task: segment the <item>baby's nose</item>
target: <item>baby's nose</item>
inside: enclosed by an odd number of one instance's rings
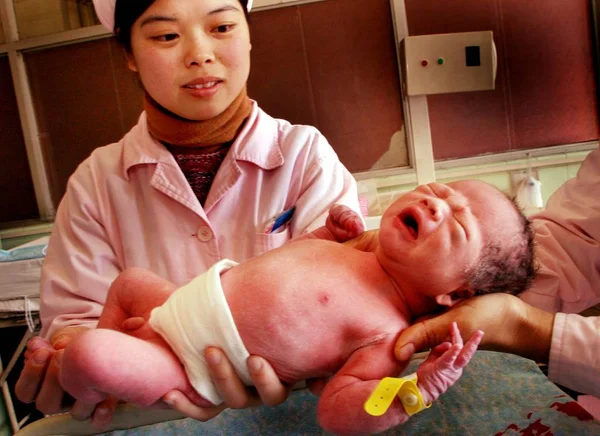
[[[430,213],[431,218],[435,221],[442,221],[448,216],[451,211],[449,205],[444,201],[438,198],[426,198],[422,200],[424,205]]]

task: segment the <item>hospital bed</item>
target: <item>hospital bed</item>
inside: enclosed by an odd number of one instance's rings
[[[46,251],[49,237],[45,236],[9,250],[0,250],[0,321],[5,326],[26,322],[29,315],[37,313],[39,309],[39,285],[41,268]]]
[[[600,424],[576,402],[547,379],[534,362],[512,355],[480,350],[464,371],[463,378],[428,409],[411,418],[406,424],[384,434],[423,435],[514,435],[523,434],[552,435],[600,435]],[[33,423],[22,429],[16,436],[75,435],[100,434],[113,436],[162,435],[234,435],[238,436],[267,434],[304,435],[315,435],[326,434],[318,425],[316,418],[317,399],[305,389],[294,391],[285,403],[277,407],[262,407],[240,410],[227,410],[209,422],[203,423],[188,419],[182,419],[175,411],[161,410],[140,410],[127,405],[120,407],[112,427],[102,434],[87,422],[78,422],[71,419],[66,414],[49,417]],[[425,356],[421,355],[412,362],[406,372],[413,372]]]
[[[13,432],[19,428],[13,405],[12,397],[6,381],[13,367],[24,348],[28,339],[37,332],[39,324],[39,285],[41,268],[47,247],[49,237],[45,236],[9,250],[0,250],[0,328],[28,326],[22,339],[7,362],[0,362],[0,385],[5,406]]]
[[[392,430],[386,434],[505,435],[528,434],[581,435],[600,435],[600,422],[596,421],[572,398],[547,379],[535,362],[508,354],[479,351],[466,369],[460,381],[429,409],[420,413],[400,428]],[[243,410],[228,410],[205,424],[186,418],[171,410],[142,410],[130,405],[120,406],[110,427],[101,433],[88,422],[74,421],[67,413],[51,416],[29,424],[18,432],[18,436],[73,435],[104,434],[113,436],[128,435],[174,435],[189,434],[212,435],[301,434],[325,434],[318,425],[316,418],[317,399],[305,390],[296,390],[285,403],[277,407],[261,407]],[[23,323],[28,311],[35,315],[38,304],[38,284],[42,257],[14,261],[15,266],[5,267],[16,286],[0,287],[1,300],[7,310],[0,313],[17,315]],[[412,372],[426,356],[421,352],[411,363],[406,372]],[[377,228],[380,216],[367,221],[367,228]],[[47,241],[39,240],[29,244],[38,248]]]

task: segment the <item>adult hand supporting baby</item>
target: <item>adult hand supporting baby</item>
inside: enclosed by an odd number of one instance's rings
[[[238,409],[256,406],[263,404],[272,406],[280,404],[288,398],[291,387],[282,384],[270,364],[259,356],[250,356],[247,363],[250,375],[255,388],[247,388],[237,375],[231,363],[223,351],[215,347],[210,347],[204,352],[209,369],[211,377],[224,403],[213,408],[207,408],[199,407],[180,391],[171,391],[162,398],[170,407],[191,418],[203,421],[210,419],[218,414],[227,407],[234,409]]]
[[[255,387],[251,389],[247,388],[235,372],[227,356],[218,348],[211,347],[204,351],[212,380],[224,401],[221,405],[213,407],[200,407],[185,393],[175,390],[164,395],[163,399],[170,407],[191,418],[203,421],[209,420],[226,408],[244,408],[260,404],[275,405],[284,401],[288,396],[289,388],[281,383],[270,364],[259,356],[251,356],[248,360],[248,368]],[[116,330],[147,339],[158,336],[143,320],[148,320],[153,308],[163,304],[176,288],[174,284],[146,270],[138,268],[130,268],[119,275],[112,285],[98,327]]]
[[[56,331],[50,341],[39,337],[34,337],[29,341],[25,355],[25,365],[15,387],[15,391],[18,398],[25,403],[35,402],[38,410],[45,414],[55,414],[69,409],[75,419],[88,419],[95,410],[99,425],[108,419],[109,423],[117,403],[112,399],[108,399],[97,405],[86,404],[80,401],[75,401],[64,391],[59,382],[59,377],[64,349],[73,339],[89,329],[85,327],[66,327]]]
[[[396,359],[407,363],[414,352],[432,348],[446,340],[448,333],[447,327],[452,321],[456,321],[462,334],[467,337],[471,336],[477,329],[486,332],[479,348],[517,354],[541,363],[548,362],[554,318],[553,314],[531,306],[513,295],[497,293],[474,297],[464,300],[442,314],[434,317],[418,320],[400,334],[395,347]]]

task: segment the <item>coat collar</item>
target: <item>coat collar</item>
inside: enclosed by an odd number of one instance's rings
[[[251,113],[231,147],[230,154],[237,161],[246,161],[252,163],[265,170],[271,170],[281,166],[284,162],[282,151],[279,145],[279,139],[280,133],[279,122],[261,110],[253,100]],[[128,170],[136,165],[153,164],[162,164],[168,166],[178,166],[173,157],[167,149],[149,134],[145,111],[140,117],[137,125],[122,138],[123,146],[123,176],[128,179]]]

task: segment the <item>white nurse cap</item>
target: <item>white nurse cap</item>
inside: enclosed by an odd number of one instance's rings
[[[104,27],[111,31],[114,31],[114,22],[115,8],[116,0],[93,0],[94,7],[97,15],[100,21]],[[247,11],[250,12],[253,4],[253,0],[247,0]],[[125,0],[130,1],[132,0]]]

